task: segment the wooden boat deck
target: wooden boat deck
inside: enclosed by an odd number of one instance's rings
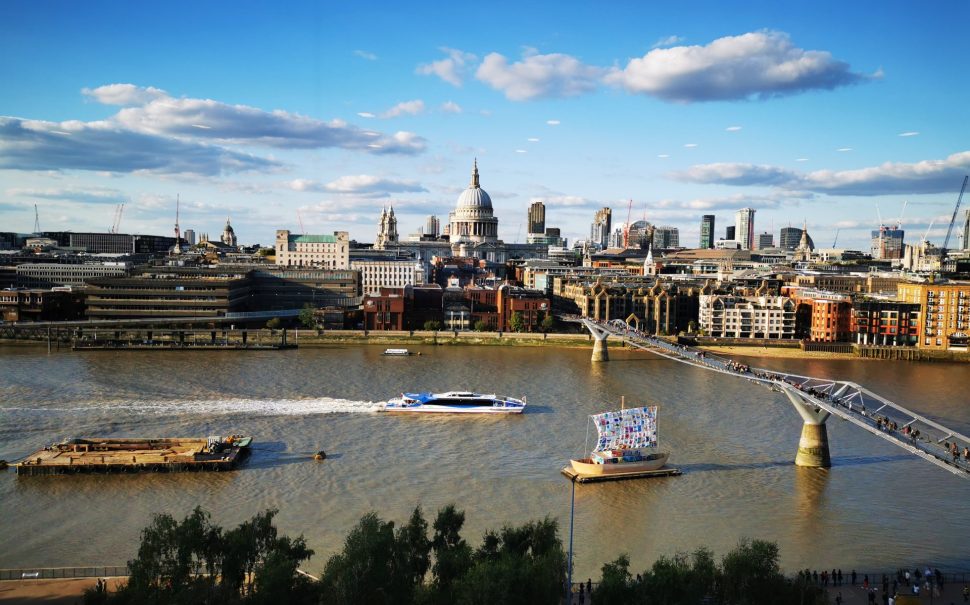
[[[566,466],[560,472],[572,481],[579,483],[588,483],[621,480],[674,476],[678,476],[683,473],[680,469],[669,467],[665,467],[660,469],[647,471],[635,471],[605,475],[589,476],[581,476],[570,466]]]
[[[18,475],[31,475],[152,471],[157,472],[199,470],[231,470],[249,455],[248,443],[227,445],[220,452],[210,451],[207,438],[79,438],[46,447],[33,453],[14,465]]]

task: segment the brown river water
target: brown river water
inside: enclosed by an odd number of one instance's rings
[[[597,578],[601,564],[627,552],[638,570],[659,557],[707,545],[720,556],[746,537],[777,541],[786,571],[805,567],[880,570],[925,564],[951,570],[970,570],[970,484],[844,421],[828,420],[833,466],[827,470],[794,467],[801,420],[783,395],[738,378],[694,368],[645,353],[613,348],[609,363],[591,364],[589,349],[488,347],[415,347],[424,354],[407,358],[382,357],[383,346],[340,346],[276,352],[53,352],[41,347],[0,346],[0,459],[15,460],[49,443],[73,436],[197,436],[238,433],[254,436],[254,456],[237,472],[19,477],[11,469],[0,474],[0,568],[122,564],[134,555],[140,531],[156,511],[181,516],[200,504],[223,526],[233,525],[266,508],[279,508],[278,524],[286,534],[304,534],[316,554],[305,569],[318,572],[362,514],[374,510],[387,519],[403,521],[417,504],[432,518],[438,507],[454,502],[467,513],[464,537],[475,546],[486,529],[548,516],[558,517],[564,542],[568,541],[570,484],[558,471],[584,448],[588,414],[618,408],[621,395],[629,405],[659,404],[660,441],[683,476],[576,486],[575,530],[576,576]],[[806,375],[850,379],[961,432],[970,433],[970,365],[856,360],[749,360],[749,364]],[[519,417],[400,416],[377,413],[378,403],[404,391],[465,389],[528,398],[527,411]],[[322,463],[310,460],[311,453],[323,449],[330,457]]]

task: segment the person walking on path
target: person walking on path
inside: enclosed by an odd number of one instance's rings
[[[851,572],[851,581],[853,586],[855,586],[857,581],[857,574],[854,568]]]

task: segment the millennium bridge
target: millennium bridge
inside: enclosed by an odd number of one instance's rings
[[[960,477],[970,478],[970,459],[963,456],[964,448],[970,447],[970,438],[906,408],[854,382],[819,378],[752,367],[696,349],[644,334],[619,319],[604,323],[582,318],[582,323],[594,337],[592,362],[608,361],[607,336],[616,336],[633,348],[643,350],[673,361],[751,381],[785,394],[804,421],[795,464],[808,467],[831,467],[831,462],[825,421],[832,416],[836,416],[856,426]]]

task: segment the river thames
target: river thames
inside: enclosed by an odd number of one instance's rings
[[[466,511],[465,539],[475,548],[486,529],[548,516],[558,517],[564,543],[568,542],[569,483],[558,471],[584,448],[588,414],[618,408],[622,395],[629,405],[659,404],[660,444],[683,476],[576,486],[576,577],[598,577],[601,564],[626,551],[638,572],[658,557],[706,545],[722,556],[744,537],[777,541],[784,568],[883,570],[925,564],[951,570],[970,570],[969,483],[837,418],[828,421],[833,467],[829,470],[796,468],[793,464],[802,422],[784,396],[745,380],[701,370],[644,353],[612,348],[610,363],[590,364],[590,349],[487,347],[415,347],[424,354],[407,358],[381,357],[382,346],[339,346],[276,352],[48,352],[42,347],[0,346],[0,459],[15,460],[44,445],[73,436],[198,436],[239,433],[255,437],[253,457],[240,470],[226,473],[198,473],[17,477],[12,469],[0,474],[0,568],[122,564],[136,553],[139,533],[156,511],[181,517],[200,504],[223,526],[233,525],[266,508],[279,508],[278,525],[286,534],[304,534],[316,554],[304,569],[319,572],[359,517],[370,510],[399,523],[419,504],[431,519],[439,507],[453,502]],[[862,360],[747,360],[749,364],[808,375],[852,380],[964,433],[970,431],[970,366]],[[377,413],[378,403],[404,391],[466,389],[529,398],[526,412],[519,417],[399,416]],[[323,449],[330,455],[324,463],[310,460],[311,453]]]

